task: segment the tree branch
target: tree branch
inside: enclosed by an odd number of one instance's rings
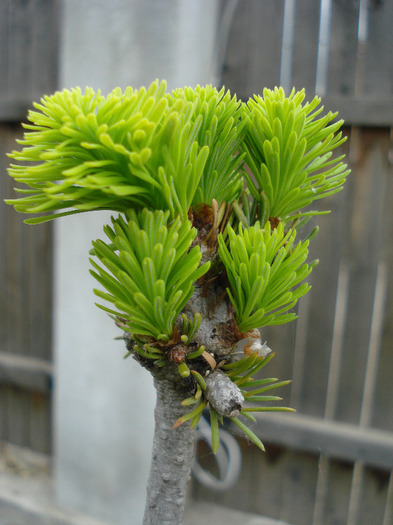
[[[189,479],[194,448],[194,430],[190,428],[189,423],[181,425],[177,429],[172,429],[173,423],[187,411],[181,404],[185,396],[184,389],[169,379],[155,377],[154,381],[157,394],[155,413],[155,428],[151,466],[147,489],[147,498],[143,525],[182,525],[187,485]]]

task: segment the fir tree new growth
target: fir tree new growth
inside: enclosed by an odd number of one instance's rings
[[[323,115],[318,97],[304,104],[304,91],[292,91],[287,97],[282,88],[267,90],[243,103],[228,91],[208,86],[167,91],[165,82],[154,82],[146,89],[114,89],[107,97],[89,88],[64,90],[43,98],[29,114],[21,150],[9,155],[15,160],[8,172],[22,187],[18,186],[19,198],[6,200],[19,212],[39,215],[25,222],[38,223],[70,214],[104,209],[113,211],[112,224],[103,227],[108,241],[93,241],[91,272],[102,288],[95,291],[100,300],[99,306],[111,315],[124,332],[129,354],[161,381],[182,392],[183,415],[171,422],[175,430],[184,425],[196,426],[204,409],[209,407],[214,452],[219,448],[219,424],[228,416],[263,451],[263,443],[246,424],[254,419],[253,412],[290,409],[269,404],[282,399],[268,392],[288,383],[258,374],[273,356],[261,341],[259,328],[290,322],[297,317],[292,309],[310,287],[305,281],[317,262],[307,262],[309,243],[316,232],[299,241],[301,227],[311,216],[326,212],[312,210],[313,202],[340,191],[348,173],[342,157],[334,158],[333,153],[345,140],[339,131],[343,123],[332,112]]]

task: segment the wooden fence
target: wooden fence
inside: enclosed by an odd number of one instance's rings
[[[388,1],[314,0],[240,0],[237,5],[229,38],[223,73],[223,84],[244,99],[269,87],[282,84],[287,90],[305,87],[308,99],[319,93],[327,109],[338,110],[346,122],[347,141],[341,150],[347,154],[352,173],[343,191],[322,204],[333,213],[313,220],[320,226],[320,233],[313,242],[311,257],[321,261],[311,277],[312,291],[300,302],[298,323],[264,330],[264,337],[277,354],[267,371],[269,376],[294,379],[284,399],[297,410],[296,414],[261,416],[254,428],[268,447],[264,455],[243,441],[243,471],[233,491],[215,495],[194,482],[194,498],[212,499],[222,504],[284,520],[294,525],[393,525],[393,519],[393,157],[391,126],[393,122],[393,3]]]
[[[313,255],[322,261],[311,277],[313,289],[300,303],[298,323],[263,331],[265,337],[277,354],[269,369],[269,375],[294,379],[284,398],[298,410],[294,415],[260,417],[255,429],[268,446],[264,455],[241,439],[244,463],[240,480],[231,492],[216,495],[193,483],[194,498],[214,499],[226,505],[286,520],[294,525],[393,525],[393,320],[393,230],[393,180],[392,176],[393,70],[393,3],[387,0],[240,0],[237,5],[229,37],[222,82],[244,99],[266,87],[305,88],[309,99],[318,91],[328,109],[337,110],[346,121],[348,140],[342,149],[347,153],[352,172],[344,191],[324,204],[334,212],[317,220],[321,232],[312,245]],[[0,438],[42,451],[50,451],[51,309],[51,228],[47,226],[26,227],[12,209],[0,203]],[[22,121],[32,100],[56,88],[59,0],[2,0],[0,8],[0,199],[11,196],[11,179],[5,175],[7,161],[5,155],[21,132],[16,122]],[[235,7],[233,0],[225,1],[222,10]]]
[[[23,224],[23,217],[0,201],[0,440],[5,440],[43,452],[49,452],[51,448],[51,437],[50,398],[52,373],[51,366],[52,242],[51,227],[47,225],[31,228]],[[8,160],[5,154],[15,148],[15,139],[21,136],[22,131],[18,123],[24,120],[33,100],[39,99],[43,94],[56,88],[58,55],[58,22],[59,2],[55,0],[1,0],[0,9],[0,200],[13,196],[13,182],[6,172]]]

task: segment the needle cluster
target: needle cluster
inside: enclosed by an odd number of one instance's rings
[[[210,407],[214,449],[218,447],[218,422],[229,416],[261,449],[263,444],[238,417],[252,417],[249,412],[274,409],[264,403],[280,399],[263,393],[287,382],[254,377],[271,358],[264,353],[258,329],[291,321],[297,317],[292,308],[311,287],[304,281],[316,264],[307,262],[310,237],[299,241],[298,230],[310,216],[325,212],[309,209],[314,202],[341,190],[348,172],[342,156],[334,158],[333,153],[344,141],[340,131],[342,124],[331,111],[324,115],[318,97],[304,104],[304,90],[286,95],[282,88],[267,90],[243,103],[226,90],[208,86],[167,91],[165,82],[154,82],[147,88],[114,90],[106,96],[89,88],[64,90],[42,98],[29,113],[21,149],[10,154],[15,162],[8,171],[18,184],[19,198],[6,200],[19,212],[36,215],[25,222],[38,223],[69,214],[106,209],[117,213],[104,229],[108,241],[93,241],[92,273],[101,287],[95,293],[110,306],[98,305],[116,318],[116,322],[127,334],[130,350],[149,370],[177,370],[188,391],[183,404],[194,408],[175,422],[175,427],[189,420],[195,427],[204,408]],[[218,398],[230,392],[235,403],[224,409]],[[215,323],[214,311],[224,305],[226,320]],[[196,295],[202,309],[189,315],[189,306]],[[212,328],[201,344],[198,331],[203,326]]]

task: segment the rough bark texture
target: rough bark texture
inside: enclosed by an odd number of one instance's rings
[[[129,334],[125,336],[128,349],[136,360],[152,374],[157,394],[155,414],[155,431],[151,467],[147,488],[147,498],[143,525],[182,525],[187,485],[190,475],[192,458],[194,451],[194,431],[190,429],[189,420],[173,430],[175,421],[193,408],[181,406],[181,401],[194,394],[196,385],[193,377],[182,378],[173,359],[172,351],[177,342],[166,349],[168,361],[163,367],[156,366],[153,360],[142,357],[134,351],[135,343]],[[239,338],[234,332],[233,313],[227,297],[223,292],[224,286],[215,278],[210,286],[208,282],[196,284],[194,293],[183,312],[192,319],[195,313],[201,313],[202,321],[198,331],[193,340],[193,350],[202,344],[213,359],[213,366],[206,356],[191,360],[188,364],[207,379],[207,388],[210,401],[222,414],[235,415],[241,407],[243,400],[239,390],[233,383],[225,378],[225,374],[217,370],[214,372],[215,365],[222,361],[232,360],[231,353]],[[177,330],[181,334],[182,322],[179,316]],[[226,397],[230,399],[229,404],[225,402]]]
[[[154,436],[151,466],[147,489],[147,498],[143,525],[182,525],[187,484],[189,479],[194,448],[194,431],[190,429],[189,422],[175,429],[172,428],[174,422],[185,413],[185,409],[180,405],[185,396],[184,390],[170,380],[163,378],[155,377],[155,384],[157,395],[157,399],[155,411],[155,432]]]

